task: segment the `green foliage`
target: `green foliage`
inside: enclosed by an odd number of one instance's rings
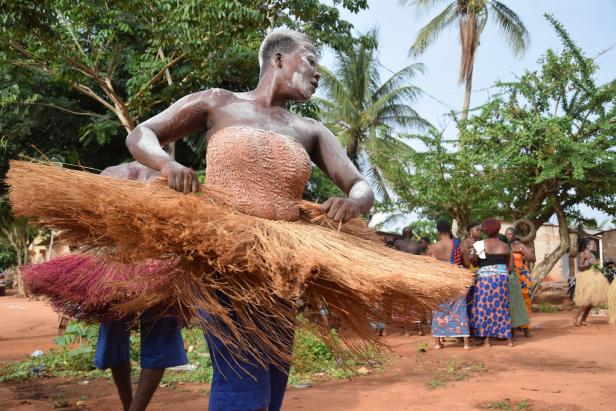
[[[444,367],[439,368],[437,372],[431,379],[426,382],[426,387],[430,390],[432,390],[444,387],[450,382],[462,381],[470,378],[475,374],[480,373],[485,371],[485,366],[481,363],[469,364],[454,358],[449,360]]]
[[[584,56],[559,23],[550,16],[545,16],[555,28],[563,43],[564,49],[560,54],[550,49],[539,61],[541,67],[538,71],[524,73],[516,82],[499,84],[500,93],[489,101],[477,115],[463,126],[462,138],[467,150],[481,151],[483,156],[482,167],[495,171],[492,175],[503,189],[499,200],[502,208],[514,218],[524,217],[543,223],[554,213],[552,202],[557,201],[568,214],[573,216],[576,206],[582,202],[611,214],[615,213],[616,187],[616,154],[612,149],[616,144],[616,125],[613,120],[616,115],[616,80],[600,85],[594,78],[597,68],[593,60]]]
[[[483,407],[484,408],[492,410],[498,410],[509,411],[518,410],[516,411],[526,410],[530,409],[530,403],[528,399],[526,399],[516,402],[509,399],[505,399],[503,400],[495,401],[484,404]]]
[[[105,376],[110,377],[109,371],[94,370],[93,362],[99,326],[72,321],[67,328],[64,335],[55,339],[57,347],[40,356],[11,364],[0,370],[0,382],[14,381],[44,376],[88,377],[92,378]],[[332,378],[347,378],[357,374],[356,368],[363,366],[373,368],[382,366],[386,358],[381,354],[374,352],[365,361],[359,361],[349,355],[344,359],[336,359],[322,339],[310,332],[298,328],[296,332],[290,383],[311,381],[316,372]],[[172,386],[184,382],[204,383],[212,381],[212,364],[208,349],[200,327],[182,329],[184,344],[187,350],[188,364],[196,366],[195,370],[183,371],[167,370],[161,383]],[[135,331],[130,335],[130,352],[134,377],[139,373],[140,347],[140,334]],[[332,340],[337,341],[337,334],[332,330]]]
[[[323,4],[318,0],[304,1],[218,0],[209,2],[164,0],[123,2],[50,0],[36,3],[20,0],[1,2],[3,26],[0,32],[0,57],[7,63],[51,77],[95,102],[102,111],[79,110],[83,116],[89,116],[89,123],[82,133],[84,141],[107,142],[118,132],[121,125],[128,132],[140,121],[148,118],[184,95],[213,86],[223,87],[235,91],[245,91],[256,84],[258,72],[257,51],[266,29],[272,25],[285,25],[304,30],[315,38],[318,44],[341,45],[350,34],[351,25],[340,18],[337,8]],[[334,1],[355,11],[368,7],[365,0]],[[39,100],[46,101],[41,94]]]
[[[35,377],[47,375],[74,377],[85,375],[93,377],[104,375],[102,371],[95,370],[93,363],[98,327],[77,322],[71,322],[67,328],[64,335],[55,339],[57,347],[38,357],[30,357],[26,360],[11,364],[0,370],[0,382],[23,380]]]
[[[539,312],[546,313],[553,313],[558,311],[558,308],[548,302],[542,301],[541,303],[540,301]]]
[[[332,72],[325,68],[320,68],[322,85],[326,95],[325,99],[316,98],[323,121],[334,133],[346,148],[347,154],[374,189],[377,196],[384,200],[388,200],[397,176],[395,164],[398,160],[398,156],[409,151],[408,146],[400,139],[395,136],[395,128],[407,130],[426,127],[427,123],[412,107],[421,91],[410,83],[416,75],[423,72],[423,64],[414,64],[403,68],[385,81],[381,82],[376,51],[378,43],[378,34],[376,30],[372,30],[336,52],[336,69]]]
[[[399,197],[398,207],[403,210],[419,209],[427,216],[433,218],[440,214],[448,214],[455,218],[462,229],[470,220],[480,220],[489,216],[512,220],[527,218],[537,227],[547,222],[559,206],[570,217],[577,217],[577,205],[584,203],[610,214],[616,213],[616,153],[612,150],[616,143],[616,125],[613,120],[616,116],[616,80],[601,85],[595,81],[596,65],[573,42],[560,24],[548,16],[563,42],[564,50],[558,53],[550,48],[540,60],[540,69],[525,73],[516,82],[496,84],[499,90],[471,119],[460,123],[460,141],[445,141],[440,133],[433,131],[426,136],[412,136],[424,144],[424,149],[410,152],[402,166],[397,193]]]
[[[334,184],[330,178],[317,167],[312,167],[312,173],[304,192],[304,199],[318,203],[322,203],[331,197],[337,196],[338,197],[344,196],[344,193]]]

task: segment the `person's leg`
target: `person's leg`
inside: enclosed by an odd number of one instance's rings
[[[131,371],[129,345],[130,330],[126,321],[118,320],[104,322],[100,325],[94,361],[96,368],[103,369],[111,368],[113,379],[119,396],[125,411],[129,410],[132,400]]]
[[[463,337],[464,344],[464,348],[465,350],[469,350],[471,349],[470,342],[470,337]]]
[[[283,370],[274,366],[270,366],[270,385],[271,389],[270,394],[270,402],[269,406],[268,411],[278,411],[281,409],[287,385],[288,380],[288,376],[290,369],[290,364]]]
[[[213,371],[208,410],[213,411],[233,411],[262,410],[267,411],[270,401],[271,390],[270,371],[262,365],[254,358],[248,355],[241,359],[235,358],[225,343],[205,329],[204,335],[211,358]],[[222,326],[213,317],[202,311],[201,316],[208,322],[218,327]]]
[[[525,327],[524,329],[523,327],[524,337],[527,338],[531,338],[532,336],[530,332],[529,327]]]
[[[139,382],[131,405],[128,411],[145,411],[155,392],[163,376],[165,369],[161,369],[142,369],[140,375]]]
[[[489,338],[491,337],[487,336],[486,336],[484,340],[483,346],[485,347],[489,347],[491,346],[490,343]]]
[[[141,344],[141,373],[130,410],[131,411],[140,411],[145,410],[152,398],[164,374],[166,368],[185,364],[188,362],[183,343],[179,321],[172,317],[164,317],[156,318],[157,312],[148,312],[143,315],[140,328]]]
[[[575,313],[574,324],[577,328],[578,327],[582,325],[582,321],[581,320],[585,311],[588,309],[590,310],[591,307],[587,305],[583,305],[577,309]]]
[[[133,399],[131,381],[131,372],[132,370],[130,361],[111,367],[112,377],[123,406],[124,411],[128,411],[130,409]]]
[[[436,349],[440,349],[443,348],[443,343],[442,345],[441,339],[440,337],[436,337],[434,338],[435,342],[434,348]]]
[[[585,325],[590,312],[592,309],[592,305],[588,305],[582,313],[581,324],[584,325]]]

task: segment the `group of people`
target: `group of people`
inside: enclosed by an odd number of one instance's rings
[[[516,329],[522,330],[526,337],[530,337],[529,329],[531,308],[530,288],[531,283],[528,265],[536,261],[533,250],[521,242],[517,236],[514,228],[508,228],[504,237],[499,235],[501,224],[497,219],[487,219],[482,224],[472,223],[467,228],[467,237],[461,241],[453,235],[451,223],[446,220],[439,220],[436,225],[439,239],[431,245],[428,240],[415,241],[411,238],[412,232],[410,226],[404,229],[402,238],[395,240],[391,246],[402,251],[431,256],[439,260],[471,270],[475,275],[474,285],[469,289],[468,293],[453,301],[441,304],[438,310],[432,312],[431,329],[436,349],[443,348],[445,338],[462,339],[465,349],[470,349],[470,336],[483,338],[483,346],[490,346],[490,338],[506,339],[508,346],[513,346],[512,338]]]

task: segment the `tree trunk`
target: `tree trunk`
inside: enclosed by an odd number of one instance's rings
[[[351,161],[352,161],[355,166],[355,167],[359,169],[358,159],[359,143],[359,139],[356,135],[352,134],[351,134],[350,138],[351,137],[347,147],[347,155]]]
[[[553,206],[557,216],[559,228],[560,245],[550,253],[544,260],[537,264],[535,266],[532,272],[532,280],[533,284],[531,290],[531,295],[535,295],[542,282],[562,256],[568,253],[570,249],[570,236],[565,214],[557,198],[553,198],[554,206]]]
[[[465,91],[463,107],[461,118],[463,121],[467,120],[468,116],[468,112],[470,107],[470,103],[472,88],[472,79],[473,71],[472,68],[469,76],[465,83]]]
[[[175,160],[176,156],[176,142],[175,142],[168,143],[169,147],[170,147],[169,154],[172,159]],[[167,83],[169,86],[173,85],[173,79],[171,75],[170,70],[167,68],[165,71],[165,76]],[[160,59],[164,61],[165,57],[164,51],[159,47],[158,51],[158,55]]]

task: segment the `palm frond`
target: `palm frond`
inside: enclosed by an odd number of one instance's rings
[[[432,9],[434,6],[449,0],[399,0],[398,3],[402,6],[408,5],[414,8],[417,15],[420,16]]]
[[[417,74],[423,74],[425,71],[425,65],[422,63],[416,63],[409,65],[396,72],[379,87],[373,94],[377,99],[384,94],[388,93],[392,90],[396,89],[402,86],[407,84],[415,78]]]
[[[524,24],[518,15],[504,4],[499,1],[493,0],[489,2],[491,10],[496,18],[498,27],[505,38],[507,43],[514,55],[520,56],[525,52],[529,45],[530,39],[529,33]]]
[[[457,1],[453,1],[438,15],[419,31],[417,38],[409,50],[409,55],[416,56],[423,53],[438,37],[445,29],[453,24],[457,20],[460,15],[460,10]]]

